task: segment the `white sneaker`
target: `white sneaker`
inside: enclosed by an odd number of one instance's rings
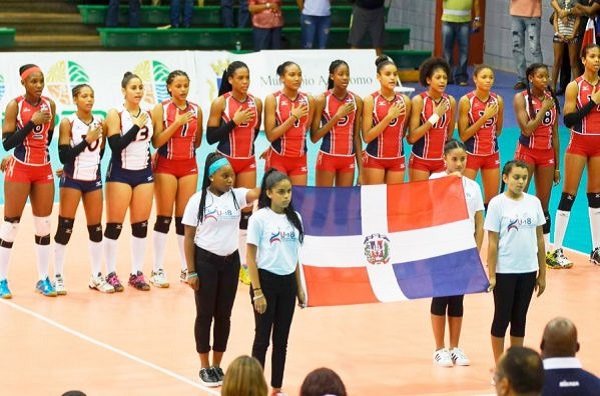
[[[470,365],[470,361],[468,358],[460,348],[456,347],[450,351],[451,358],[454,364],[461,366],[466,366]]]
[[[449,352],[447,348],[442,348],[434,352],[433,357],[433,361],[438,365],[442,367],[453,367],[453,363],[450,352]]]
[[[64,280],[62,276],[60,275],[56,275],[55,278],[54,287],[56,291],[57,295],[66,295],[67,293],[66,288],[65,290]]]
[[[159,269],[157,272],[152,271],[150,279],[150,283],[154,285],[156,287],[163,288],[167,288],[169,287],[169,283],[167,279],[163,269]]]
[[[107,282],[101,274],[102,273],[98,273],[97,276],[92,275],[90,278],[88,285],[89,288],[97,290],[103,293],[114,293],[115,291],[114,287],[108,283]]]

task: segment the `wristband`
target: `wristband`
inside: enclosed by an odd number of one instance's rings
[[[194,278],[194,277],[198,277],[198,274],[195,272],[188,272],[187,277],[187,279]]]
[[[478,16],[477,16],[472,19],[476,22],[480,22],[481,20],[482,19]]]
[[[262,298],[264,298],[264,296],[262,293],[261,295],[255,296],[253,297],[253,301],[256,301]]]
[[[435,125],[440,118],[440,116],[438,114],[434,113],[428,118],[427,123],[428,121],[431,125]]]
[[[261,288],[259,287],[257,288],[253,288],[253,291],[261,290]]]

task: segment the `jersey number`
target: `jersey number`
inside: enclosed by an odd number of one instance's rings
[[[495,122],[495,117],[491,117],[491,118],[487,120],[481,128],[489,128],[493,126]],[[481,118],[485,113],[484,111],[479,111],[479,117]]]
[[[545,114],[542,121],[542,125],[543,125],[547,126],[552,124],[552,118],[553,120],[552,113],[549,109]],[[538,114],[540,110],[536,110],[536,115]]]
[[[43,133],[44,125],[45,124],[39,124],[41,125],[36,125],[33,129],[33,136],[32,134],[33,139],[43,139],[44,137]]]
[[[100,139],[98,139],[96,140],[90,144],[88,144],[87,148],[89,151],[93,151],[97,150],[100,144]],[[86,136],[87,135],[81,135],[82,140],[85,140]]]
[[[138,132],[136,140],[139,141],[144,141],[148,139],[149,135],[149,131],[147,127],[148,126],[143,126]]]

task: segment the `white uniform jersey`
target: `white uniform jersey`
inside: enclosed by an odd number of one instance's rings
[[[100,168],[100,153],[102,145],[102,135],[100,138],[89,145],[76,157],[72,163],[65,164],[64,171],[67,176],[73,179],[85,181],[91,181],[98,180],[100,176],[99,170]],[[90,128],[95,128],[102,124],[103,120],[102,116],[94,115],[90,125],[83,122],[76,114],[72,114],[68,118],[71,128],[70,146],[73,147],[81,143],[85,138]]]
[[[150,167],[150,151],[149,146],[153,133],[153,126],[150,111],[141,109],[149,114],[145,125],[138,131],[135,139],[122,150],[119,156],[113,156],[113,161],[119,162],[120,168],[130,170],[141,170]],[[123,135],[134,125],[131,114],[127,110],[123,108],[119,113],[121,124],[121,130],[120,134]]]

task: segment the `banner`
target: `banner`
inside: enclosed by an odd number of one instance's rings
[[[446,177],[433,180],[395,185],[375,185],[341,188],[294,187],[293,194],[294,207],[302,216],[305,235],[300,257],[309,306],[323,306],[398,301],[421,298],[457,295],[487,291],[488,283],[475,242],[473,226],[469,220],[462,184],[459,177]]]

